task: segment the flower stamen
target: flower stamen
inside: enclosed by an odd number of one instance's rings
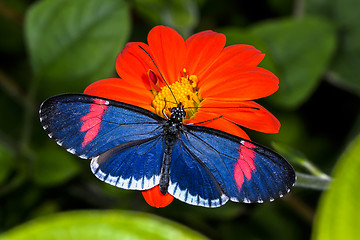
[[[163,111],[167,116],[171,116],[171,108],[177,107],[177,103],[182,104],[186,112],[186,119],[190,119],[195,117],[196,112],[198,111],[197,107],[198,107],[201,101],[201,97],[199,96],[197,87],[198,79],[196,75],[188,75],[186,70],[184,67],[183,72],[183,76],[179,80],[168,86],[161,87],[160,91],[154,91],[154,99],[152,105],[155,109],[155,113],[164,118]]]

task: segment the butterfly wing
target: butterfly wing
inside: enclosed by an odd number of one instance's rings
[[[200,159],[192,150],[187,147],[187,142],[180,140],[173,146],[172,155],[170,181],[168,191],[171,195],[180,200],[189,204],[194,205],[208,207],[217,207],[224,204],[228,201],[228,197],[225,194],[220,183],[215,177],[216,173],[214,168],[210,168],[204,161],[204,159]],[[207,157],[208,152],[204,152],[204,157]]]
[[[112,185],[127,189],[145,190],[159,184],[161,167],[165,146],[163,134],[163,127],[166,121],[153,113],[138,107],[102,98],[81,94],[65,94],[50,98],[43,103],[40,109],[40,120],[49,136],[70,152],[83,158],[92,159],[91,168],[94,174],[100,179]],[[291,166],[281,156],[266,148],[254,143],[220,131],[204,127],[194,126],[184,126],[184,131],[173,147],[170,180],[168,191],[175,197],[190,204],[208,207],[215,207],[223,205],[229,198],[233,201],[252,202],[270,201],[288,192],[295,182],[295,173]]]
[[[53,139],[60,145],[72,153],[83,158],[89,159],[93,158],[110,149],[126,142],[140,140],[153,137],[159,135],[162,131],[162,124],[165,120],[153,113],[144,109],[131,105],[111,100],[83,94],[64,94],[49,98],[40,106],[40,120],[44,128],[48,133],[49,137]]]
[[[179,142],[174,146],[171,170],[171,183],[169,192],[177,198],[190,204],[208,207],[215,207],[223,205],[229,199],[233,201],[249,203],[256,202],[271,201],[286,194],[294,184],[296,178],[295,173],[292,167],[283,157],[271,150],[255,143],[214,129],[198,126],[184,126],[184,131]],[[188,172],[184,173],[187,168]]]
[[[86,159],[92,159],[91,166],[92,171],[99,179],[119,187],[129,189],[148,189],[158,184],[164,148],[162,133],[165,120],[150,111],[131,105],[111,100],[83,94],[64,94],[49,98],[40,106],[40,119],[44,129],[48,132],[49,137],[73,154]]]
[[[134,141],[119,145],[92,159],[91,164],[91,169],[95,176],[101,180],[114,186],[121,188],[135,190],[144,190],[149,189],[159,184],[162,160],[164,154],[165,144],[162,136],[157,136],[147,139]]]

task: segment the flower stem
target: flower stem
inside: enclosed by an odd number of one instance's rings
[[[330,184],[332,180],[330,177],[326,178],[323,178],[307,174],[296,172],[297,178],[297,180],[295,186],[300,187],[313,189],[318,190],[324,190],[328,189],[329,185]]]

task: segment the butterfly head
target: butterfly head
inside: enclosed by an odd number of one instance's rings
[[[184,107],[179,104],[178,106],[171,109],[171,115],[170,119],[177,122],[182,122],[183,118],[185,118],[186,114],[185,109],[184,111]]]

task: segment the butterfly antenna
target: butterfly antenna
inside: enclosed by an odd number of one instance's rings
[[[174,94],[169,85],[163,76],[157,65],[154,60],[151,56],[142,46],[138,45],[138,47],[142,49],[149,57],[153,63],[160,74],[161,77],[166,84],[170,91],[172,95],[173,96],[177,106],[178,104],[178,103]]]
[[[195,125],[202,124],[208,122],[213,121],[217,119],[219,119],[223,117],[222,115],[218,116],[214,118],[206,120],[199,122],[186,124],[189,125]]]
[[[243,106],[233,107],[203,107],[197,106],[199,107],[187,107],[183,109],[192,109],[207,108],[218,108],[222,109],[229,108],[235,109],[233,108],[237,109],[241,108],[248,109],[260,110],[260,108],[252,107]]]
[[[242,108],[249,109],[260,110],[260,108],[252,107],[243,106],[240,106],[236,107],[187,107],[183,109],[190,109],[207,108],[222,108],[220,109],[227,108],[233,108],[231,109],[235,108],[237,109]],[[186,125],[197,125],[212,121],[217,120],[215,119],[219,119],[223,117],[223,115],[219,115],[221,116],[214,117],[214,118],[199,122],[195,123],[190,123]],[[236,123],[227,119],[229,121],[235,124],[236,124]]]

